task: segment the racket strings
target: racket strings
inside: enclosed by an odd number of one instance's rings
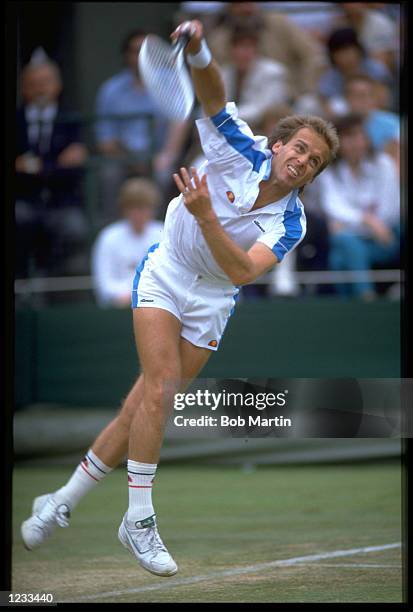
[[[191,112],[194,100],[193,87],[181,53],[176,49],[172,48],[160,39],[148,36],[141,48],[139,59],[139,66],[142,78],[149,93],[156,103],[160,111],[171,119],[178,120],[185,119]]]

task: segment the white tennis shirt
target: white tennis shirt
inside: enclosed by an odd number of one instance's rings
[[[270,177],[272,153],[267,147],[268,139],[263,136],[254,136],[248,125],[239,117],[235,103],[229,101],[224,109],[214,116],[198,119],[196,123],[203,151],[207,161],[199,168],[199,177],[206,173],[212,206],[228,236],[246,252],[257,241],[267,245],[274,253],[279,261],[303,239],[306,229],[306,222],[303,205],[298,196],[298,190],[293,191],[283,198],[257,210],[251,211],[259,193],[259,184]],[[195,218],[185,207],[182,194],[170,201],[166,215],[162,247],[173,257],[192,270],[220,280],[229,280],[212,255]]]

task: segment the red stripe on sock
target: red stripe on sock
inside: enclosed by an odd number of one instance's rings
[[[152,485],[148,486],[131,485],[130,485],[131,484],[127,485],[131,488],[152,488]]]
[[[93,479],[98,482],[100,481],[91,474],[90,473],[84,466],[82,462],[81,464],[80,464],[84,471]]]

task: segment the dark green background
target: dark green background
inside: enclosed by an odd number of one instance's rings
[[[94,111],[96,93],[102,82],[114,75],[123,67],[123,58],[120,50],[121,44],[127,34],[138,28],[143,28],[167,39],[174,26],[174,16],[179,8],[179,3],[123,2],[61,2],[40,0],[15,2],[9,21],[12,28],[16,19],[17,47],[17,64],[18,72],[29,60],[32,52],[38,46],[42,46],[51,58],[57,61],[62,70],[64,85],[62,101],[67,110],[74,110],[88,114]],[[17,83],[18,98],[20,94],[19,82]],[[10,52],[14,55],[15,49],[10,48]]]
[[[211,358],[201,376],[207,378],[252,377],[352,377],[400,377],[400,304],[386,301],[367,303],[344,301],[332,298],[311,298],[296,300],[275,300],[240,303],[229,323],[219,350]],[[20,406],[36,402],[45,402],[87,406],[116,406],[127,393],[139,370],[132,329],[131,310],[101,310],[92,305],[70,305],[30,311],[24,310],[16,312],[16,404]]]

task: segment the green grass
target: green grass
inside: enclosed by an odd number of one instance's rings
[[[401,549],[395,549],[286,567],[268,568],[259,572],[224,577],[218,576],[193,584],[178,584],[182,579],[282,559],[331,551],[392,543],[401,541],[401,489],[400,464],[396,463],[264,468],[248,473],[236,468],[178,467],[164,466],[159,469],[155,483],[154,498],[161,535],[181,569],[176,577],[168,579],[156,577],[142,570],[117,540],[117,529],[127,505],[126,471],[118,469],[83,500],[73,514],[70,529],[59,529],[51,540],[35,551],[29,552],[22,547],[19,530],[20,522],[29,515],[33,496],[61,487],[72,471],[60,468],[16,468],[14,474],[14,522],[13,590],[17,592],[53,592],[56,600],[80,601],[82,597],[142,587],[162,585],[154,590],[103,597],[92,601],[132,602],[402,602]],[[385,565],[386,567],[356,567],[359,563]],[[355,565],[341,568],[340,564]]]

